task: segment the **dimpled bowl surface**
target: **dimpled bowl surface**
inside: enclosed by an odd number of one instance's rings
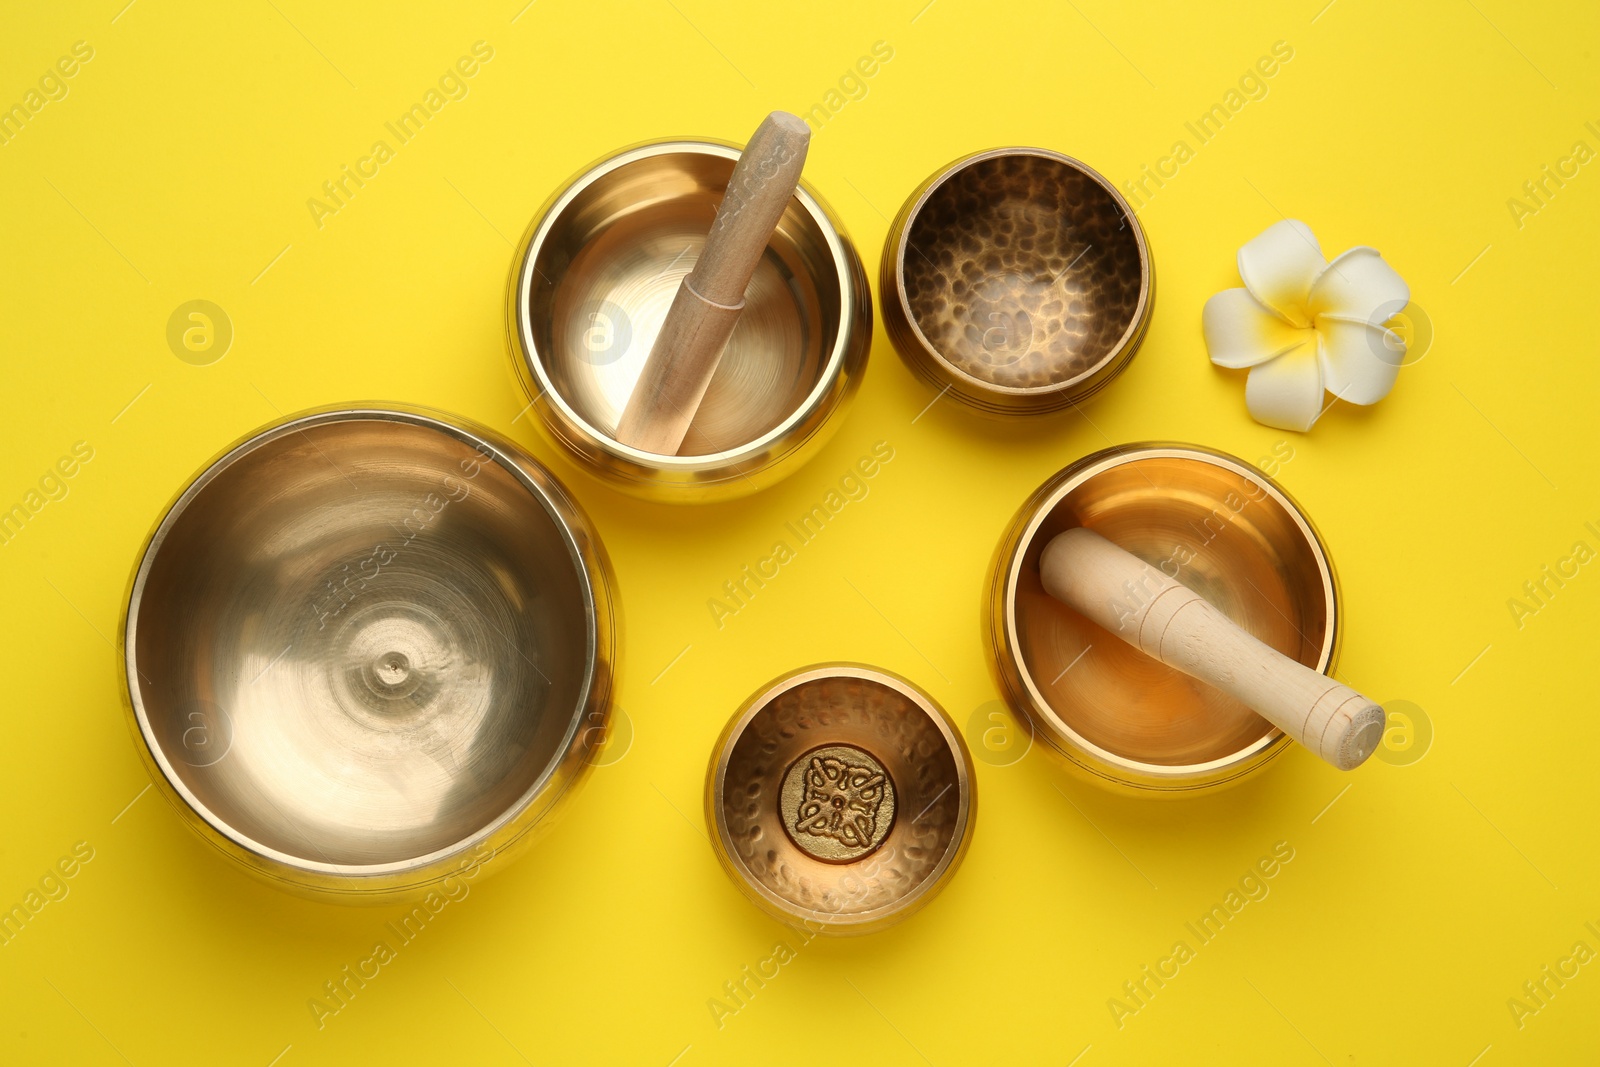
[[[976,408],[1000,415],[1057,411],[1094,395],[1126,367],[1143,339],[1153,302],[1154,276],[1145,234],[1126,202],[1103,177],[1075,159],[1041,149],[1014,148],[978,153],[945,166],[911,195],[892,226],[882,262],[880,285],[886,326],[898,350],[916,373]]]

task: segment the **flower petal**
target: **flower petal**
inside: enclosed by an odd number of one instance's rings
[[[1322,314],[1318,319],[1318,357],[1325,387],[1341,399],[1360,405],[1371,405],[1386,396],[1393,387],[1405,354],[1405,342],[1396,332],[1360,319]]]
[[[1377,250],[1362,245],[1342,253],[1329,262],[1312,283],[1307,303],[1312,315],[1331,314],[1364,320],[1378,327],[1401,311],[1409,301],[1410,291],[1407,284]]]
[[[1205,340],[1211,361],[1219,366],[1236,369],[1254,366],[1314,340],[1314,331],[1309,328],[1298,328],[1290,325],[1259,302],[1246,289],[1236,288],[1219,292],[1208,300],[1203,310],[1202,323]]]
[[[1252,368],[1247,378],[1246,389],[1247,406],[1253,418],[1265,425],[1302,432],[1307,431],[1322,413],[1323,391],[1321,370],[1316,350],[1309,345]]]
[[[1296,327],[1310,325],[1307,298],[1313,282],[1326,264],[1315,237],[1305,224],[1296,220],[1283,220],[1274,224],[1241,247],[1238,254],[1238,269],[1245,286],[1254,297]]]

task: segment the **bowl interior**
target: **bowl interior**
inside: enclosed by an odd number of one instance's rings
[[[579,179],[573,195],[552,220],[535,258],[527,318],[529,348],[566,404],[599,435],[610,439],[682,278],[694,267],[736,161],[705,150],[675,150],[642,155]],[[736,450],[772,431],[798,410],[826,373],[839,326],[844,284],[820,220],[797,197],[792,200],[747,289],[745,305],[679,455],[708,455]]]
[[[1199,457],[1135,457],[1089,477],[1054,504],[1025,547],[1017,582],[1015,625],[1024,671],[1062,724],[1085,740],[1122,758],[1155,765],[1188,766],[1226,758],[1249,749],[1276,728],[1238,701],[1142,653],[1044,593],[1038,574],[1039,553],[1055,534],[1075,526],[1087,526],[1195,590],[1262,642],[1316,669],[1331,655],[1328,621],[1333,609],[1318,546],[1285,503],[1238,470]]]
[[[591,639],[590,593],[562,529],[529,487],[464,441],[426,424],[354,418],[269,432],[230,454],[190,488],[157,535],[130,623],[132,656],[146,729],[171,776],[227,833],[301,861],[344,866],[403,862],[461,843],[520,803],[563,752],[586,695]]]
[[[849,917],[892,907],[916,893],[960,843],[964,805],[957,758],[944,734],[926,711],[900,691],[868,678],[829,674],[800,681],[770,697],[749,719],[729,751],[720,798],[730,851],[750,880],[799,911]]]
[[[1081,169],[1055,157],[1021,152],[982,157],[950,173],[931,191],[910,221],[900,265],[910,315],[933,351],[954,368],[990,385],[1018,389],[1050,389],[1087,374],[1115,356],[1137,315],[1144,278],[1138,241],[1119,201],[1102,183]]]

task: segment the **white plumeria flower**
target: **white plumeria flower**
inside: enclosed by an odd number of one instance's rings
[[[1203,311],[1203,330],[1211,362],[1226,368],[1249,369],[1245,397],[1251,417],[1271,427],[1305,432],[1325,410],[1324,390],[1348,402],[1369,406],[1391,391],[1405,352],[1405,340],[1383,325],[1409,303],[1409,287],[1375,249],[1359,245],[1326,262],[1314,235],[1304,223],[1288,219],[1272,225],[1238,250],[1238,271],[1246,287],[1223,290],[1209,299]]]

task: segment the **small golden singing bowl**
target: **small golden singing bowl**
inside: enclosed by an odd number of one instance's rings
[[[705,793],[706,818],[719,861],[743,893],[774,918],[824,934],[857,934],[878,930],[902,920],[926,904],[956,870],[969,843],[975,805],[972,761],[955,725],[931,697],[900,676],[859,664],[821,664],[782,675],[749,698],[723,731],[710,760]]]
[[[156,784],[192,829],[248,871],[272,883],[324,899],[377,903],[471,876],[529,840],[576,788],[607,726],[615,656],[611,582],[603,551],[589,523],[553,477],[520,449],[488,431],[415,410],[325,410],[292,417],[241,442],[205,468],[175,500],[151,536],[134,571],[123,630],[125,681],[136,744]]]
[[[1189,445],[1141,444],[1113,447],[1083,458],[1049,479],[1019,510],[996,549],[984,611],[988,652],[1005,699],[1034,734],[1097,782],[1128,793],[1178,795],[1216,788],[1256,771],[1292,743],[1287,736],[1237,700],[1150,657],[1049,596],[1041,585],[1038,560],[1044,547],[1062,530],[1086,526],[1196,591],[1260,641],[1325,674],[1333,670],[1340,636],[1337,581],[1329,556],[1315,529],[1295,502],[1263,471],[1224,453]]]
[[[1131,361],[1146,333],[1154,300],[1154,268],[1143,229],[1126,201],[1104,177],[1075,159],[1039,148],[1002,148],[964,156],[935,173],[908,198],[891,227],[881,262],[880,295],[888,335],[911,369],[930,384],[987,413],[1003,415],[1053,413],[1085,400],[1110,383]]]
[[[624,492],[671,503],[731,498],[764,488],[796,469],[820,449],[860,383],[871,340],[871,298],[859,257],[832,213],[803,182],[782,219],[747,289],[745,305],[678,456],[665,456],[622,445],[613,433],[680,283],[695,263],[740,153],[736,147],[713,142],[678,141],[632,147],[589,168],[556,193],[533,222],[513,262],[508,313],[515,366],[546,434],[592,472]]]

